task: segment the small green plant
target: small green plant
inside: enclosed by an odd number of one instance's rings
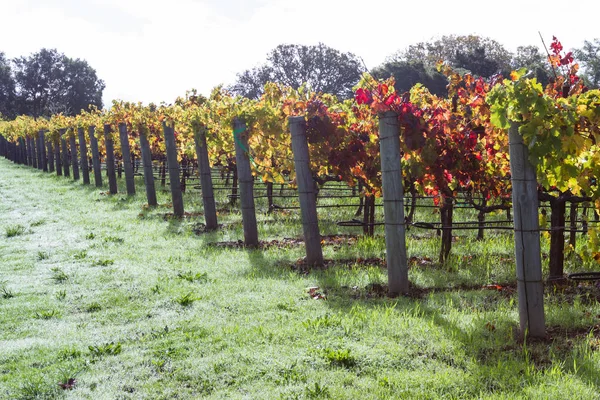
[[[34,314],[34,318],[39,319],[48,320],[60,316],[59,312],[57,310],[51,309],[53,310],[44,310],[37,312]]]
[[[12,225],[5,228],[5,231],[7,238],[13,237],[21,235],[25,233],[26,229],[23,225],[18,224],[16,225]]]
[[[58,396],[57,392],[58,388],[47,383],[42,376],[29,376],[27,380],[19,387],[19,394],[15,397],[21,399],[52,399]]]
[[[114,260],[110,259],[96,259],[92,264],[92,266],[100,266],[104,267],[109,266],[114,264]]]
[[[87,256],[87,251],[85,250],[80,250],[74,254],[74,258],[77,260],[81,260],[86,258]]]
[[[350,349],[330,349],[325,349],[323,354],[325,358],[330,364],[330,365],[343,367],[350,368],[356,365],[356,360],[350,353]]]
[[[317,330],[321,328],[326,328],[334,326],[341,326],[342,322],[340,316],[336,315],[324,314],[326,315],[319,316],[313,319],[308,319],[302,322],[303,326],[308,329]]]
[[[37,220],[31,223],[31,226],[34,227],[40,226],[46,223],[46,220],[42,218],[42,219]]]
[[[124,243],[124,239],[119,237],[113,236],[108,236],[104,238],[104,242],[109,243],[114,243],[119,244]]]
[[[38,251],[37,254],[37,259],[40,261],[48,259],[50,256],[51,255],[47,252],[42,251]]]
[[[208,275],[206,272],[202,273],[199,272],[194,274],[193,272],[189,271],[185,272],[179,272],[177,275],[178,278],[185,280],[189,282],[206,282],[208,279]]]
[[[55,297],[57,300],[61,301],[65,299],[67,294],[66,290],[58,290],[60,291],[56,292]]]
[[[317,382],[315,382],[313,387],[309,386],[306,387],[305,390],[306,397],[313,399],[318,399],[329,398],[330,396],[330,392],[328,388],[324,385],[322,386]]]
[[[159,294],[161,291],[161,287],[158,283],[149,289],[154,294]]]
[[[192,292],[190,292],[186,294],[178,297],[174,300],[183,307],[187,307],[194,303],[193,302],[197,300],[198,299],[194,298]]]
[[[60,350],[58,354],[58,359],[61,360],[70,360],[75,359],[81,357],[82,353],[80,350],[74,347],[68,347]]]
[[[63,283],[69,280],[69,277],[61,268],[57,267],[53,267],[51,270],[52,273],[51,278],[55,283]]]
[[[92,232],[88,233],[85,237],[85,239],[89,240],[93,240],[96,237],[94,233]]]
[[[13,298],[15,296],[13,292],[7,286],[7,282],[5,281],[0,281],[0,294],[2,298],[7,299]]]
[[[122,350],[122,346],[120,342],[115,343],[111,342],[100,345],[93,346],[89,346],[90,355],[94,358],[99,358],[103,356],[114,355],[120,354]]]
[[[92,302],[94,303],[89,304],[85,309],[86,312],[91,313],[100,311],[102,308],[100,304],[96,302]]]
[[[59,372],[58,386],[64,390],[70,390],[74,389],[77,383],[76,377],[84,370],[84,368],[76,369],[73,366],[68,368],[59,368],[58,372]]]

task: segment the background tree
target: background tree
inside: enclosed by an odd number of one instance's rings
[[[11,119],[16,116],[15,103],[15,82],[12,73],[12,69],[9,61],[3,52],[0,52],[0,115]]]
[[[261,95],[264,84],[269,81],[286,84],[296,89],[305,83],[314,91],[334,94],[341,98],[349,98],[353,95],[352,88],[359,80],[362,72],[361,63],[357,56],[351,53],[344,53],[320,43],[315,46],[281,44],[269,53],[265,64],[238,74],[236,83],[229,88],[233,92],[251,98],[257,98]]]
[[[442,60],[448,63],[456,70],[464,69],[476,76],[488,78],[498,73],[510,73],[512,54],[498,42],[492,39],[475,35],[447,35],[433,41],[414,44],[388,58],[388,62],[401,61],[422,63],[427,66],[435,66],[438,61]]]
[[[417,61],[411,62],[403,60],[387,62],[372,70],[372,75],[377,79],[386,79],[392,76],[396,79],[394,85],[396,92],[401,93],[408,92],[415,84],[420,83],[427,87],[431,93],[443,97],[447,95],[447,87],[448,82],[446,77],[442,74],[436,71],[433,66],[427,66],[421,61]]]
[[[54,49],[43,49],[27,57],[20,57],[13,60],[16,89],[16,100],[18,113],[30,115],[35,117],[46,116],[56,113],[61,112],[67,115],[74,115],[92,105],[102,107],[102,92],[105,86],[104,82],[97,77],[96,72],[86,61],[78,59],[71,59]]]
[[[551,68],[546,55],[542,53],[538,47],[529,45],[530,46],[519,46],[511,62],[511,66],[513,70],[517,70],[521,68],[526,68],[531,71],[540,83],[545,87],[553,75]]]
[[[583,74],[582,74],[584,81],[589,88],[600,88],[600,39],[596,38],[591,41],[584,41],[584,46],[580,49],[575,49],[573,52],[576,60],[580,62],[583,68]]]

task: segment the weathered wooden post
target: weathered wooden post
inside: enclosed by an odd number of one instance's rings
[[[206,126],[195,126],[194,131],[195,147],[198,161],[198,165],[202,195],[206,229],[208,231],[217,229],[218,225],[217,217],[210,166],[207,149],[206,132]]]
[[[246,246],[258,246],[259,243],[253,190],[254,184],[254,180],[251,171],[249,156],[248,137],[248,133],[245,121],[235,118],[233,122],[233,132],[235,144],[236,161],[236,165],[240,190],[241,209],[242,213],[244,236],[244,242]]]
[[[17,139],[14,144],[15,144],[15,157],[14,162],[18,164],[23,164],[27,165],[25,161],[25,150],[24,152],[25,146],[24,147],[25,140],[22,138],[17,138]]]
[[[92,155],[92,160],[94,173],[95,185],[97,187],[102,187],[102,179],[101,166],[97,138],[95,134],[95,126],[90,126],[88,129],[88,135],[90,139],[90,144]]]
[[[177,151],[174,134],[174,127],[168,125],[167,123],[163,122],[163,129],[165,138],[168,168],[169,172],[169,177],[171,190],[174,215],[180,217],[184,215],[184,207],[179,176],[179,165],[177,157]]]
[[[79,168],[79,164],[77,154],[77,148],[74,129],[71,129],[71,132],[69,136],[69,140],[71,153],[71,160],[73,172],[73,178],[74,180],[78,180],[80,179]]]
[[[157,206],[157,201],[154,180],[151,151],[147,137],[147,128],[144,126],[139,128],[139,136],[142,159],[146,194],[149,206]]]
[[[114,145],[113,141],[111,128],[110,124],[105,124],[104,127],[105,142],[106,152],[106,163],[107,175],[109,183],[109,194],[117,194],[118,190],[117,185],[115,169],[114,150]]]
[[[388,273],[389,295],[394,296],[408,293],[409,289],[408,270],[405,235],[404,201],[403,184],[400,149],[400,132],[397,113],[389,111],[379,116],[379,132],[384,210],[386,251],[386,258]]]
[[[63,175],[62,164],[60,145],[60,138],[59,136],[54,138],[54,144],[55,160],[56,172],[57,176],[61,176]]]
[[[42,169],[45,173],[49,171],[48,165],[47,148],[46,149],[45,131],[40,129],[39,133],[41,152]]]
[[[66,177],[70,177],[69,154],[68,155],[67,143],[65,135],[66,133],[66,129],[62,129],[60,130],[62,158],[63,175]]]
[[[80,160],[83,178],[83,184],[90,184],[89,167],[87,152],[87,145],[85,139],[85,133],[83,127],[78,127],[78,135],[80,151]]]
[[[47,149],[48,167],[48,171],[51,173],[55,171],[55,163],[53,146],[52,141],[51,139],[46,142]]]
[[[26,147],[25,146],[26,140],[21,137],[22,138],[17,138],[17,139],[14,144],[15,144],[15,157],[14,162],[18,164],[23,164],[27,165],[26,158],[26,150],[25,152]]]
[[[39,130],[36,135],[35,133],[34,135],[34,139],[36,144],[37,166],[38,170],[42,170],[44,169],[43,162],[43,149],[44,149],[42,140]]]
[[[315,185],[310,168],[310,160],[305,128],[305,118],[302,116],[289,117],[289,123],[292,140],[292,147],[301,212],[306,252],[306,260],[308,264],[319,266],[323,266],[323,259],[316,204],[316,200]]]
[[[37,149],[36,142],[34,138],[28,137],[29,143],[29,147],[31,150],[31,156],[32,164],[31,166],[36,169],[37,169],[38,165],[37,160]]]
[[[127,195],[134,195],[135,193],[134,171],[131,159],[131,154],[128,135],[126,123],[119,123],[118,127],[120,136],[121,151],[125,174],[126,181]]]
[[[541,256],[538,209],[538,199],[536,173],[534,168],[529,161],[528,147],[524,144],[519,131],[519,124],[512,122],[509,131],[509,147],[514,223],[514,233],[520,324],[522,334],[528,334],[533,337],[545,337],[545,321],[543,301],[543,290]]]

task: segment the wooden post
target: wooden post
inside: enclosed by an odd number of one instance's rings
[[[142,127],[139,132],[139,137],[142,157],[144,176],[145,187],[147,199],[150,206],[155,206],[158,204],[157,202],[152,164],[151,152],[148,140],[146,134],[146,127]]]
[[[44,172],[48,172],[48,161],[47,157],[46,148],[45,134],[44,130],[40,130],[38,134],[39,135],[41,159],[41,168]]]
[[[70,171],[68,153],[66,138],[65,137],[66,129],[62,129],[60,130],[61,134],[61,141],[62,159],[63,175],[66,177],[70,177]]]
[[[87,152],[87,147],[85,139],[85,132],[83,128],[79,126],[78,131],[78,135],[80,151],[80,160],[83,178],[83,184],[90,184],[89,168]]]
[[[233,124],[236,159],[236,165],[240,190],[240,199],[243,223],[244,237],[244,242],[246,246],[258,246],[258,235],[253,191],[254,181],[251,171],[249,158],[248,135],[247,129],[245,121],[235,118]]]
[[[37,160],[37,149],[36,142],[34,138],[28,138],[29,142],[29,148],[31,149],[31,153],[32,167],[37,169],[38,165]]]
[[[97,138],[95,134],[95,126],[90,126],[88,129],[88,135],[90,139],[90,144],[92,155],[93,171],[94,169],[95,187],[102,187],[102,179],[101,166],[99,154],[98,143]]]
[[[536,175],[535,170],[529,161],[528,149],[518,131],[519,127],[517,123],[512,123],[509,132],[509,147],[513,206],[515,247],[520,324],[522,333],[537,337],[545,337],[545,321],[543,301],[543,288],[538,209],[538,199]]]
[[[74,130],[69,136],[70,147],[71,153],[71,160],[73,171],[73,178],[74,180],[78,180],[80,179],[79,168],[79,164],[77,154],[77,148]]]
[[[386,258],[388,273],[389,295],[394,296],[408,293],[409,288],[407,254],[406,250],[405,233],[404,204],[403,181],[402,176],[398,117],[396,113],[389,111],[379,116],[379,131],[384,209],[386,252]]]
[[[52,143],[51,139],[46,142],[47,149],[48,165],[48,172],[52,173],[53,172],[55,171],[55,165],[54,152]]]
[[[305,127],[305,118],[302,116],[289,117],[289,123],[292,141],[292,146],[298,191],[302,220],[304,237],[306,252],[306,262],[311,265],[319,266],[323,266],[323,259],[316,204],[315,182],[314,182],[310,168],[310,160]]]
[[[43,166],[42,153],[41,148],[42,150],[41,144],[41,140],[39,136],[39,132],[36,132],[33,139],[35,144],[36,150],[37,165],[37,169],[42,170],[43,170]]]
[[[207,150],[206,133],[206,127],[205,126],[194,128],[194,133],[195,145],[198,162],[198,166],[203,203],[206,229],[208,231],[217,229],[218,225],[215,200],[214,196],[212,179],[208,154]]]
[[[121,149],[122,158],[124,166],[126,181],[127,195],[135,195],[135,187],[133,166],[131,160],[131,154],[128,135],[126,123],[119,123],[119,129]]]
[[[179,178],[179,165],[177,157],[177,150],[174,135],[174,128],[163,122],[163,129],[165,138],[168,168],[169,172],[169,177],[173,204],[174,214],[179,217],[183,216],[184,212],[184,207],[183,200]]]
[[[106,163],[107,175],[109,183],[109,194],[117,194],[118,190],[116,178],[115,168],[114,151],[114,146],[110,124],[105,124],[104,127],[105,142],[106,152]]]
[[[57,176],[61,176],[63,175],[62,164],[60,145],[60,138],[55,138],[54,143],[55,160],[56,172]]]

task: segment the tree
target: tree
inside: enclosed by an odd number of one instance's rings
[[[600,88],[600,39],[596,38],[592,42],[588,41],[584,41],[584,46],[580,49],[575,49],[574,51],[575,59],[581,62],[584,71],[583,78],[587,86],[594,88]]]
[[[76,114],[83,110],[87,110],[90,104],[102,108],[102,94],[105,87],[104,81],[98,79],[96,72],[85,60],[77,59],[73,59],[65,57],[64,64],[63,78],[61,81],[61,99],[60,104],[64,104],[70,114]]]
[[[470,71],[474,75],[489,78],[495,74],[500,73],[510,73],[511,53],[504,48],[501,44],[492,39],[475,35],[462,36],[456,35],[449,35],[430,42],[421,42],[410,46],[406,49],[397,53],[388,59],[388,62],[395,61],[420,62],[428,66],[434,66],[440,60],[447,62],[455,69],[462,69]]]
[[[445,97],[447,93],[446,87],[448,82],[446,77],[431,67],[426,67],[423,62],[391,61],[383,64],[372,71],[372,75],[377,79],[386,79],[393,75],[395,81],[394,88],[399,93],[408,92],[415,84],[420,83],[427,87],[430,92],[436,95]]]
[[[85,61],[78,59],[71,59],[54,49],[43,49],[27,57],[21,57],[14,59],[17,101],[19,113],[36,117],[45,116],[60,112],[69,115],[74,115],[92,105],[102,107],[102,92],[105,86],[103,81],[98,79],[95,70]]]
[[[0,116],[11,118],[16,117],[15,106],[15,83],[10,63],[3,52],[0,52]]]
[[[237,81],[230,89],[235,93],[251,98],[258,98],[262,93],[262,89],[265,83],[271,81],[288,85],[296,89],[304,84],[314,91],[334,94],[342,98],[352,98],[352,87],[359,81],[361,74],[361,62],[353,53],[344,53],[320,43],[315,46],[295,45],[283,44],[278,46],[269,53],[265,64],[250,70],[245,71],[237,75]]]
[[[533,73],[533,75],[545,88],[553,74],[550,68],[550,65],[548,61],[547,56],[541,53],[539,47],[528,45],[530,46],[519,46],[516,53],[511,60],[511,66],[513,70],[517,70],[521,68],[526,68]]]

